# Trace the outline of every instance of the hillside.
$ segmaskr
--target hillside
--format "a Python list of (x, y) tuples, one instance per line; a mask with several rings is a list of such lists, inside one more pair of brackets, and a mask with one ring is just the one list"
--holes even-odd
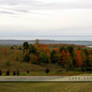
[[(14, 73), (14, 76), (16, 72), (20, 72), (20, 75), (47, 75), (49, 71), (50, 72), (49, 75), (70, 75), (77, 74), (85, 72), (90, 71), (92, 70), (91, 68), (92, 64), (92, 50), (87, 47), (79, 45), (74, 45), (68, 44), (70, 45), (64, 44), (36, 44), (28, 44), (33, 42), (24, 42), (22, 45), (22, 41), (17, 41), (20, 42), (21, 42), (21, 46), (17, 45), (9, 45), (9, 43), (7, 47), (7, 45), (1, 45), (0, 48), (0, 75), (6, 75), (8, 71), (8, 76), (10, 71), (10, 75)], [(9, 41), (12, 42), (14, 43), (14, 41)], [(69, 70), (69, 74), (68, 72)], [(72, 74), (71, 72), (72, 70)]]

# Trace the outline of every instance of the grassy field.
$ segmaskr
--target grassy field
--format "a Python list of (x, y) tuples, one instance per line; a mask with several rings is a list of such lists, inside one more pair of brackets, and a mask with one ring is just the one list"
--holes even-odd
[(0, 83), (0, 92), (92, 92), (92, 83)]

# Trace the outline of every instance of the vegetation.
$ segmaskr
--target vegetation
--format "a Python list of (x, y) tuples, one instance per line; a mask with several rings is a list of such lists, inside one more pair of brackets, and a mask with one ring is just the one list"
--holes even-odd
[(83, 72), (88, 73), (92, 71), (92, 49), (88, 49), (88, 48), (84, 46), (74, 45), (56, 44), (40, 44), (38, 39), (37, 39), (35, 44), (28, 44), (28, 42), (24, 42), (23, 45), (24, 46), (0, 46), (0, 75), (63, 75), (61, 74), (65, 73), (69, 74), (69, 72), (75, 73), (78, 72), (82, 73)]
[(24, 54), (24, 61), (28, 62), (29, 61), (30, 63), (42, 65), (40, 64), (56, 64), (60, 66), (66, 70), (67, 71), (73, 71), (76, 69), (74, 68), (79, 69), (80, 67), (80, 71), (83, 71), (83, 69), (86, 71), (92, 71), (91, 66), (92, 68), (92, 60), (91, 62), (92, 56), (92, 52), (91, 54), (89, 49), (88, 51), (86, 48), (71, 46), (61, 47), (56, 47), (52, 49), (49, 48), (48, 45), (42, 44), (37, 44), (39, 43), (32, 45), (33, 44), (29, 45), (28, 43), (26, 43), (29, 47), (30, 48), (26, 49), (25, 48), (24, 46), (25, 51)]
[(58, 83), (56, 82), (52, 83), (54, 82), (48, 82), (42, 83), (36, 82), (38, 83), (0, 83), (0, 91), (3, 92), (22, 92), (20, 91), (27, 92), (92, 92), (92, 83), (91, 82), (89, 83), (60, 83), (62, 82)]

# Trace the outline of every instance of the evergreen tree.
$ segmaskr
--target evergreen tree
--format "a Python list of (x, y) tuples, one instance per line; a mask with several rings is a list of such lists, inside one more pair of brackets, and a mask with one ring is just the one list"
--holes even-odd
[(29, 46), (28, 42), (24, 42), (23, 45), (24, 50), (29, 48)]

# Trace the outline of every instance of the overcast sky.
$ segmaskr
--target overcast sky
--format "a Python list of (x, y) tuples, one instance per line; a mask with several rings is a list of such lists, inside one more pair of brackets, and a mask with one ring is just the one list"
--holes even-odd
[(0, 36), (4, 36), (19, 35), (23, 36), (43, 35), (47, 36), (52, 35), (50, 36), (61, 35), (92, 35), (92, 0), (0, 0)]

